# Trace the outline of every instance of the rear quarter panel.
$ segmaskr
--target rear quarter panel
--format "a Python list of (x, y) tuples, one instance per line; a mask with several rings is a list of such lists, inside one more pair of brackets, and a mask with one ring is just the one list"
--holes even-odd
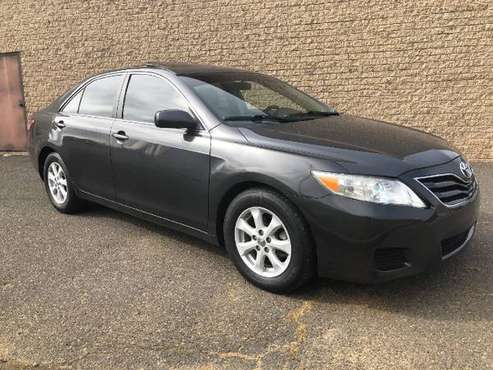
[(32, 118), (35, 123), (30, 130), (28, 144), (28, 149), (31, 159), (33, 165), (36, 170), (41, 173), (42, 169), (43, 168), (39, 168), (39, 156), (41, 151), (45, 148), (49, 147), (55, 150), (56, 146), (49, 142), (49, 138), (52, 121), (53, 117), (53, 113), (46, 110), (43, 110), (33, 114)]

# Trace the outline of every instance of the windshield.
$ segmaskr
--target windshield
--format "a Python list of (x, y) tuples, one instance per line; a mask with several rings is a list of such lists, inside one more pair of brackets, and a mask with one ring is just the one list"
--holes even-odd
[(241, 72), (211, 72), (180, 77), (196, 94), (204, 103), (221, 121), (234, 125), (234, 122), (245, 121), (267, 123), (277, 123), (303, 121), (320, 117), (337, 114), (335, 110), (283, 82), (276, 79), (255, 73)]

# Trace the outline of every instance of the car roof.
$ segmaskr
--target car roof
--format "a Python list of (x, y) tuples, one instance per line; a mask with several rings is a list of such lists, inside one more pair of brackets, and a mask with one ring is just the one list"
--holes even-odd
[(180, 63), (169, 62), (149, 62), (139, 66), (119, 68), (105, 71), (87, 78), (84, 82), (90, 79), (96, 78), (115, 73), (130, 73), (138, 71), (163, 71), (180, 76), (191, 76), (202, 75), (210, 73), (239, 73), (260, 74), (256, 72), (244, 70), (237, 68), (218, 66), (206, 64)]
[(206, 64), (179, 63), (167, 62), (149, 62), (142, 67), (147, 68), (151, 68), (164, 69), (172, 72), (178, 75), (188, 75), (208, 73), (215, 72), (246, 72), (240, 69), (227, 67), (218, 66)]

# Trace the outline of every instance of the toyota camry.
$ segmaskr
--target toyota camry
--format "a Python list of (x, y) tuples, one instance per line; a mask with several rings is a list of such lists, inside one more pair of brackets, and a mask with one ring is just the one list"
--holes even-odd
[(235, 69), (202, 65), (150, 63), (138, 68), (115, 70), (91, 77), (76, 85), (30, 119), (30, 153), (35, 167), (44, 183), (51, 203), (59, 212), (72, 213), (82, 210), (87, 202), (93, 202), (176, 229), (225, 247), (234, 264), (244, 277), (261, 288), (277, 292), (293, 291), (315, 276), (365, 283), (381, 282), (419, 273), (433, 268), (465, 247), (475, 232), (479, 206), (479, 188), (472, 168), (459, 152), (441, 138), (409, 128), (341, 113), (278, 79), (262, 74)]

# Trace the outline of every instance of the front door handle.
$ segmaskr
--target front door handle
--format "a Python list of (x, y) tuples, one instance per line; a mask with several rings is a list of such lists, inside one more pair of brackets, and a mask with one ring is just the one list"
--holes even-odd
[(111, 135), (119, 141), (125, 141), (129, 139), (129, 138), (125, 133), (124, 131), (119, 131), (116, 133), (114, 133)]
[(66, 127), (66, 126), (63, 120), (58, 120), (60, 121), (55, 121), (54, 124), (57, 128), (62, 129)]

